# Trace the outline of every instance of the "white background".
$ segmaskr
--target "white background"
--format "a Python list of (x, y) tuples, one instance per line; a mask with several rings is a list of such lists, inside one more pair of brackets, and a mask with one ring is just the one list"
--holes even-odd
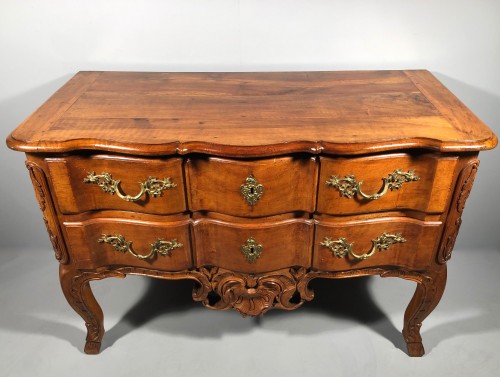
[[(247, 71), (401, 69), (425, 68), (433, 73), (499, 135), (500, 131), (500, 0), (286, 0), (192, 0), (176, 1), (78, 0), (0, 0), (0, 135), (2, 139), (78, 70), (187, 71)], [(80, 356), (81, 368), (66, 372), (86, 375), (86, 366), (108, 363), (106, 357), (115, 357), (122, 364), (109, 364), (108, 368), (135, 370), (141, 366), (134, 349), (125, 347), (128, 338), (144, 339), (143, 362), (160, 362), (161, 350), (148, 343), (151, 338), (132, 334), (94, 360), (80, 354), (84, 336), (80, 318), (75, 318), (75, 326), (61, 327), (62, 317), (49, 321), (40, 315), (22, 320), (17, 311), (29, 306), (19, 300), (19, 309), (12, 300), (6, 307), (18, 309), (3, 312), (0, 324), (15, 340), (19, 331), (41, 342), (40, 351), (22, 355), (23, 342), (2, 344), (14, 356), (0, 363), (15, 368), (26, 368), (44, 375), (64, 365), (65, 356), (51, 357), (51, 349), (45, 350), (42, 344), (56, 344), (67, 357)], [(16, 250), (20, 253), (44, 252), (44, 258), (51, 259), (50, 245), (21, 154), (7, 149), (5, 145), (0, 150), (0, 250)], [(469, 266), (474, 260), (473, 253), (480, 249), (500, 251), (499, 148), (481, 154), (481, 164), (475, 185), (465, 211), (464, 220), (454, 256), (461, 251)], [(475, 340), (478, 332), (493, 334), (499, 329), (497, 315), (459, 322), (463, 328), (439, 327), (431, 356), (423, 361), (436, 360), (423, 369), (418, 369), (418, 360), (409, 361), (401, 351), (385, 355), (385, 362), (407, 375), (431, 374), (438, 369), (442, 376), (455, 351), (470, 355), (471, 363), (451, 363), (454, 375), (458, 375), (465, 365), (470, 365), (475, 375), (493, 375), (496, 368), (487, 354), (476, 354), (463, 347), (446, 348), (451, 333), (470, 332)], [(223, 360), (239, 360), (246, 370), (234, 366), (234, 375), (251, 375), (252, 368), (261, 366), (261, 361), (273, 364), (265, 355), (249, 364), (246, 356), (259, 355), (252, 340), (243, 333), (240, 344), (209, 339), (210, 349), (225, 347), (221, 358), (205, 353), (205, 362), (219, 363), (217, 370), (232, 374)], [(275, 375), (299, 362), (301, 374), (306, 377), (316, 355), (326, 367), (333, 359), (329, 350), (306, 347), (308, 334), (303, 343), (292, 337), (285, 339), (297, 357), (288, 358), (281, 348)], [(377, 361), (387, 345), (381, 337), (377, 355), (368, 361), (356, 352), (351, 354), (358, 363), (355, 369), (341, 357), (352, 350), (336, 349), (337, 375), (355, 375), (358, 369), (369, 375), (389, 375)], [(60, 294), (47, 285), (41, 274), (39, 288), (44, 294), (36, 301), (42, 311), (50, 301), (44, 293), (53, 294), (52, 302), (65, 314), (71, 311)], [(462, 303), (478, 294), (471, 290), (466, 297), (457, 292), (449, 310), (433, 316), (447, 324)], [(215, 328), (247, 329), (249, 322), (203, 312), (199, 317), (200, 322), (214, 317), (225, 322)], [(179, 347), (185, 347), (184, 356), (194, 352), (186, 336), (202, 344), (207, 340), (196, 338), (194, 331), (180, 329)], [(8, 282), (19, 281), (24, 291), (39, 292), (27, 278), (16, 280), (17, 270), (12, 270)], [(188, 362), (180, 375), (192, 375), (198, 369), (206, 374), (210, 367)], [(123, 284), (120, 280), (108, 293), (110, 306)], [(363, 345), (366, 334), (353, 337), (361, 352), (368, 352)], [(397, 286), (376, 281), (381, 287), (397, 295)], [(69, 332), (77, 345), (72, 347), (64, 340)], [(56, 280), (55, 261), (46, 269)], [(40, 362), (40, 366), (24, 364), (23, 357)], [(486, 304), (470, 310), (475, 313), (493, 307)], [(486, 272), (481, 278), (485, 287), (490, 286)], [(275, 341), (272, 334), (265, 338), (271, 348)], [(39, 337), (37, 332), (46, 333), (53, 343)], [(22, 370), (12, 369), (10, 375), (23, 376)], [(163, 375), (171, 364), (166, 354)], [(241, 350), (230, 349), (232, 344), (243, 345)], [(134, 290), (132, 298), (139, 299), (142, 295)], [(167, 336), (163, 334), (154, 341), (161, 342)], [(299, 358), (308, 354), (308, 364)], [(125, 348), (128, 358), (119, 355)], [(230, 329), (226, 339), (235, 335)], [(323, 368), (318, 375), (329, 372)], [(13, 289), (7, 282), (6, 291)], [(400, 369), (405, 364), (412, 368)]]

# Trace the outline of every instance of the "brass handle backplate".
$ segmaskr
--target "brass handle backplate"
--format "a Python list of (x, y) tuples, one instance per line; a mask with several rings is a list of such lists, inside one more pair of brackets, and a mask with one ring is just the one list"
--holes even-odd
[(161, 196), (163, 190), (164, 190), (176, 187), (176, 184), (170, 181), (170, 178), (164, 178), (163, 180), (159, 180), (154, 177), (149, 177), (145, 182), (139, 182), (140, 188), (139, 193), (133, 196), (122, 193), (119, 186), (121, 180), (114, 180), (111, 174), (106, 172), (96, 175), (95, 172), (90, 172), (83, 181), (85, 183), (97, 184), (103, 191), (112, 195), (116, 193), (118, 197), (128, 202), (138, 201), (144, 194), (149, 194), (155, 197)]
[(328, 186), (336, 188), (340, 192), (342, 197), (351, 198), (358, 193), (363, 198), (369, 200), (376, 200), (378, 199), (387, 193), (388, 189), (392, 190), (399, 190), (404, 182), (417, 181), (421, 178), (416, 175), (414, 170), (409, 170), (408, 172), (404, 172), (400, 169), (398, 169), (389, 174), (386, 178), (382, 178), (383, 182), (383, 185), (379, 192), (370, 195), (363, 192), (361, 188), (364, 181), (357, 182), (354, 175), (348, 175), (342, 178), (333, 174), (330, 179), (325, 182)]
[(144, 260), (149, 258), (153, 259), (156, 255), (169, 256), (171, 255), (171, 251), (175, 249), (183, 246), (183, 244), (178, 242), (175, 238), (169, 241), (161, 239), (157, 239), (151, 246), (150, 252), (146, 255), (137, 254), (132, 248), (132, 242), (125, 239), (122, 235), (118, 234), (112, 235), (102, 234), (101, 238), (97, 239), (99, 243), (106, 243), (112, 245), (115, 250), (125, 253), (129, 253), (139, 260)]
[(256, 241), (253, 237), (251, 237), (247, 239), (246, 243), (241, 246), (241, 251), (244, 255), (246, 259), (249, 263), (253, 263), (260, 257), (263, 250), (263, 246)]
[(257, 181), (253, 175), (249, 175), (246, 179), (244, 184), (240, 185), (240, 191), (243, 196), (249, 205), (255, 205), (262, 195), (264, 191), (264, 186)]
[(372, 247), (370, 251), (360, 255), (353, 252), (353, 247), (354, 243), (349, 244), (346, 238), (341, 237), (334, 241), (332, 238), (326, 237), (324, 239), (320, 244), (321, 246), (326, 247), (331, 250), (333, 255), (339, 258), (343, 258), (349, 255), (358, 260), (364, 260), (372, 256), (376, 250), (382, 251), (383, 250), (388, 250), (391, 245), (397, 243), (402, 243), (407, 242), (400, 233), (396, 234), (389, 234), (384, 232), (382, 235), (372, 241)]

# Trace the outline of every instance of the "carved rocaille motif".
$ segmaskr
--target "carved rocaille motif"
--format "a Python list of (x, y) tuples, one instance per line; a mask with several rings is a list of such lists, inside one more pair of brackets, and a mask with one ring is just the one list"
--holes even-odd
[(439, 253), (438, 254), (438, 262), (442, 264), (450, 259), (462, 220), (462, 214), (465, 207), (465, 203), (469, 196), (472, 188), (479, 164), (479, 160), (470, 161), (463, 169), (457, 181), (455, 192), (450, 208), (447, 219)]
[[(218, 296), (215, 302), (203, 301), (204, 305), (209, 308), (221, 310), (234, 309), (241, 313), (244, 316), (257, 316), (262, 314), (274, 307), (289, 310), (294, 309), (302, 305), (304, 301), (301, 297), (297, 287), (298, 283), (306, 277), (306, 268), (291, 268), (263, 274), (254, 275), (238, 273), (233, 272), (219, 268), (214, 267), (212, 268), (202, 268), (200, 271), (205, 274), (211, 285), (211, 290)], [(292, 299), (297, 292), (300, 298), (292, 301)]]
[(29, 172), (31, 179), (43, 218), (50, 240), (54, 250), (56, 259), (61, 263), (64, 264), (68, 263), (68, 256), (59, 227), (55, 210), (49, 191), (45, 174), (41, 167), (32, 161), (26, 161), (26, 166)]

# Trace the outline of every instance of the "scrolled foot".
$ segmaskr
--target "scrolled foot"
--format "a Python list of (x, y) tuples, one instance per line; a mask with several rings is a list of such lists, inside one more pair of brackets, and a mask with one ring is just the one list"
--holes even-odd
[(407, 345), (408, 355), (412, 357), (420, 357), (424, 355), (425, 353), (425, 351), (422, 342), (416, 342), (412, 343), (407, 343)]
[(88, 354), (94, 355), (99, 353), (100, 352), (101, 342), (89, 341), (87, 341), (85, 345), (84, 351), (87, 355)]

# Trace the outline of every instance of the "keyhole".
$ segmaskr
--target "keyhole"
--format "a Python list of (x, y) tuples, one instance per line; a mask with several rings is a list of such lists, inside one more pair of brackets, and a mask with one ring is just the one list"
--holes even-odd
[(250, 194), (253, 195), (254, 193), (254, 187), (251, 187), (250, 190)]
[(254, 254), (254, 247), (250, 247), (250, 254)]

